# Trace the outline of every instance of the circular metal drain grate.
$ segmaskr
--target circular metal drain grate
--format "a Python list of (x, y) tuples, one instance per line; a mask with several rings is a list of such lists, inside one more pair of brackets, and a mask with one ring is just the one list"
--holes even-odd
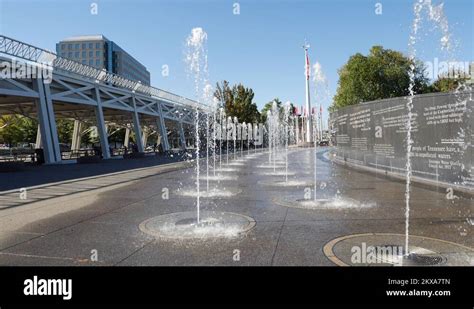
[(445, 264), (447, 260), (445, 257), (438, 255), (424, 255), (414, 253), (405, 258), (410, 261), (415, 265), (420, 266), (432, 266), (441, 265)]
[(446, 263), (447, 259), (444, 257), (435, 253), (422, 254), (418, 253), (410, 253), (407, 257), (403, 246), (399, 245), (391, 244), (385, 244), (380, 246), (375, 246), (375, 252), (380, 255), (382, 255), (382, 261), (384, 261), (383, 254), (397, 255), (400, 262), (405, 265), (418, 266), (431, 266), (442, 265)]
[[(377, 266), (375, 265), (385, 266), (389, 264), (396, 266), (472, 266), (472, 261), (474, 258), (474, 249), (466, 246), (449, 241), (422, 236), (410, 235), (410, 239), (408, 255), (405, 249), (405, 234), (379, 233), (367, 233), (365, 234), (355, 234), (338, 237), (328, 242), (323, 249), (324, 254), (334, 263), (341, 266)], [(354, 252), (361, 252), (367, 259), (354, 258)]]

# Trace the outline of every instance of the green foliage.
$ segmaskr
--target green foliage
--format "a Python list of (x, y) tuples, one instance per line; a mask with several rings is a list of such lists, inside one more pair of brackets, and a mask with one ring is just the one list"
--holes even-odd
[(277, 98), (275, 98), (275, 99), (265, 104), (263, 108), (262, 109), (261, 114), (262, 122), (266, 122), (267, 116), (268, 111), (272, 109), (273, 103), (276, 102), (278, 108), (281, 116), (283, 113), (283, 105), (281, 101)]
[(414, 78), (415, 82), (414, 89), (415, 93), (425, 93), (429, 91), (428, 80), (423, 74), (425, 69), (423, 63), (417, 61), (413, 61), (399, 52), (388, 49), (384, 49), (381, 45), (372, 47), (368, 56), (358, 53), (350, 57), (348, 61), (339, 71), (339, 82), (337, 90), (331, 110), (368, 101), (396, 97), (405, 96), (409, 94), (408, 90), (410, 79), (409, 77), (410, 67), (414, 66)]
[(67, 144), (71, 144), (72, 136), (74, 128), (74, 120), (62, 118), (60, 118), (56, 120), (56, 121), (59, 143)]
[(430, 87), (430, 92), (449, 92), (454, 91), (467, 81), (467, 78), (459, 78), (443, 77), (439, 77)]
[(260, 121), (260, 115), (256, 103), (253, 101), (254, 97), (254, 93), (252, 89), (248, 88), (241, 84), (235, 85), (231, 87), (227, 81), (223, 81), (222, 84), (217, 83), (215, 92), (214, 93), (215, 98), (220, 102), (220, 107), (224, 107), (227, 116), (236, 117), (238, 118), (239, 122), (254, 123)]
[(20, 143), (34, 143), (36, 140), (37, 127), (38, 125), (36, 121), (32, 119), (25, 117), (17, 115), (7, 115), (0, 118), (0, 143), (4, 143), (12, 147), (13, 147)]
[[(271, 101), (265, 104), (263, 108), (262, 107), (261, 116), (262, 122), (266, 122), (267, 116), (268, 111), (272, 109), (273, 107), (273, 103), (276, 102), (277, 107), (279, 111), (279, 115), (281, 120), (283, 121), (284, 120), (285, 110), (285, 105), (278, 99), (280, 98), (276, 98)], [(288, 117), (291, 113), (294, 109), (294, 105), (291, 102), (290, 104)]]
[(81, 146), (85, 146), (86, 148), (91, 146), (92, 145), (96, 142), (96, 139), (92, 137), (90, 132), (88, 132), (81, 135)]

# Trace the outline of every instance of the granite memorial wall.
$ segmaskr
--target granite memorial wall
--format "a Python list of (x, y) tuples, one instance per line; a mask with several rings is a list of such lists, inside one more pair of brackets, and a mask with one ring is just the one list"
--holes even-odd
[[(472, 91), (459, 93), (443, 93), (420, 95), (414, 97), (413, 102), (412, 127), (412, 171), (414, 176), (433, 181), (456, 185), (470, 189), (474, 188), (473, 148), (474, 134), (473, 104), (474, 94)], [(350, 163), (401, 174), (406, 174), (407, 140), (407, 98), (396, 98), (369, 102), (343, 108), (335, 112), (331, 113), (329, 123), (332, 134), (332, 141), (335, 146), (336, 159)]]

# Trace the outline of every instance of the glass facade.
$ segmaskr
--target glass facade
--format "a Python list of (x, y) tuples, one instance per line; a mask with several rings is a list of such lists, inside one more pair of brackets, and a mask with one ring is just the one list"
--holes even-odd
[(83, 36), (85, 37), (72, 38), (58, 43), (56, 47), (57, 54), (61, 56), (81, 63), (87, 65), (106, 70), (122, 76), (128, 79), (139, 81), (146, 85), (150, 85), (150, 74), (144, 66), (113, 42), (108, 40), (102, 36)]

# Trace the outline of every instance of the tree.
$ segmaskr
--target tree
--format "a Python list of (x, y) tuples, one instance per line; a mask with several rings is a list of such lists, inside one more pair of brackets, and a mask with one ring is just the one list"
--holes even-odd
[(57, 131), (58, 135), (59, 143), (70, 144), (72, 140), (72, 138), (74, 127), (74, 121), (70, 119), (62, 118), (60, 118), (56, 120)]
[(81, 137), (81, 145), (85, 145), (86, 149), (87, 148), (91, 145), (95, 144), (98, 140), (96, 137), (92, 137), (92, 135), (90, 129), (89, 131), (90, 127), (86, 133), (82, 132)]
[(36, 141), (37, 134), (38, 130), (38, 122), (36, 119), (25, 117), (23, 117), (22, 125), (23, 129), (25, 142), (30, 143), (35, 143)]
[(216, 83), (216, 89), (214, 93), (214, 97), (218, 100), (219, 104), (219, 107), (224, 107), (225, 109), (227, 105), (232, 104), (230, 103), (234, 101), (233, 95), (233, 91), (231, 87), (229, 86), (229, 82), (225, 80), (221, 83), (223, 84)]
[(20, 143), (34, 143), (36, 139), (37, 128), (37, 124), (36, 120), (28, 118), (23, 116), (17, 115), (5, 115), (0, 118), (0, 143), (4, 143), (10, 146), (8, 147), (13, 147)]
[(455, 68), (451, 68), (451, 69), (438, 76), (437, 80), (434, 81), (430, 87), (429, 92), (449, 92), (454, 91), (460, 88), (465, 85), (469, 78), (467, 77), (470, 75), (463, 70), (456, 70)]
[(271, 101), (265, 104), (261, 111), (261, 116), (262, 122), (266, 122), (267, 116), (267, 114), (270, 109), (271, 111), (273, 107), (273, 103), (276, 102), (278, 109), (281, 115), (283, 113), (283, 109), (282, 102), (277, 98), (276, 98)]
[(452, 78), (444, 77), (436, 80), (430, 87), (431, 92), (449, 92), (454, 91), (466, 81), (468, 79), (460, 78)]
[(260, 115), (256, 103), (253, 101), (254, 97), (254, 93), (252, 89), (248, 88), (241, 84), (235, 85), (231, 87), (227, 81), (223, 81), (222, 84), (217, 83), (215, 92), (214, 93), (215, 98), (220, 102), (220, 107), (224, 107), (227, 116), (238, 118), (239, 122), (254, 123), (260, 121)]
[[(262, 122), (266, 122), (268, 110), (272, 110), (273, 106), (273, 104), (275, 101), (279, 112), (280, 119), (283, 121), (284, 119), (285, 105), (278, 99), (280, 98), (276, 98), (271, 101), (265, 104), (261, 112), (261, 120)], [(294, 104), (290, 103), (288, 116), (290, 116), (294, 109)]]
[(339, 81), (337, 91), (332, 105), (330, 109), (335, 110), (342, 107), (357, 104), (362, 102), (408, 95), (410, 79), (409, 75), (412, 64), (414, 68), (414, 93), (424, 93), (429, 91), (428, 80), (423, 74), (425, 69), (423, 63), (417, 60), (413, 61), (399, 52), (389, 49), (385, 49), (381, 46), (373, 46), (370, 51), (368, 57), (358, 53), (350, 57), (348, 61), (339, 71)]

